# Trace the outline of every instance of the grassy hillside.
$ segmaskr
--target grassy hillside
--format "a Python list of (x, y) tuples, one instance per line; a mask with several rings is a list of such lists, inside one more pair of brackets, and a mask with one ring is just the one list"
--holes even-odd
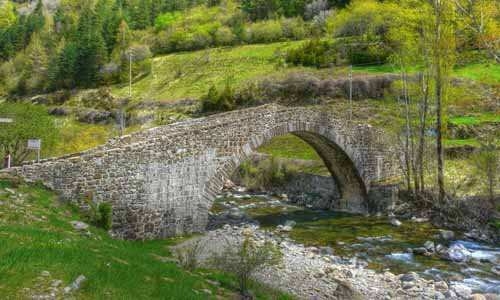
[[(79, 232), (73, 229), (69, 221), (78, 220), (79, 216), (75, 208), (59, 202), (54, 194), (39, 186), (17, 185), (5, 180), (0, 180), (0, 293), (2, 299), (25, 299), (37, 295), (49, 295), (53, 292), (59, 299), (63, 296), (62, 291), (80, 275), (84, 275), (87, 279), (79, 290), (71, 295), (79, 299), (230, 299), (235, 297), (236, 283), (232, 277), (209, 270), (186, 272), (173, 262), (168, 248), (179, 240), (173, 239), (142, 242), (123, 241), (111, 239), (106, 232), (91, 226), (87, 232)], [(254, 284), (252, 289), (259, 299), (288, 299), (288, 297)]]
[[(290, 42), (242, 46), (231, 48), (220, 48), (191, 52), (180, 53), (157, 57), (153, 59), (152, 64), (153, 69), (151, 74), (133, 84), (133, 97), (136, 101), (140, 99), (171, 100), (190, 98), (199, 98), (205, 95), (211, 85), (222, 86), (228, 79), (235, 87), (248, 80), (272, 74), (279, 74), (283, 72), (278, 66), (278, 54), (303, 42)], [(113, 93), (120, 96), (128, 96), (128, 85), (113, 87)], [(285, 71), (299, 70), (304, 68), (289, 68)]]
[[(348, 78), (348, 67), (342, 66), (329, 69), (318, 69), (311, 67), (296, 67), (284, 65), (282, 57), (287, 50), (301, 45), (304, 41), (287, 42), (242, 46), (223, 48), (217, 48), (199, 51), (178, 53), (169, 55), (155, 57), (152, 61), (153, 68), (152, 73), (132, 84), (133, 100), (173, 100), (189, 98), (199, 99), (206, 94), (211, 85), (222, 86), (228, 81), (236, 87), (249, 80), (257, 79), (267, 76), (282, 76), (288, 73), (300, 71), (313, 73), (322, 77), (332, 76)], [(454, 77), (468, 79), (488, 84), (500, 84), (500, 64), (473, 64), (454, 69)], [(398, 71), (391, 65), (354, 66), (353, 70), (355, 74), (377, 74), (394, 73)], [(129, 89), (127, 85), (117, 85), (112, 88), (113, 93), (119, 96), (128, 96)]]

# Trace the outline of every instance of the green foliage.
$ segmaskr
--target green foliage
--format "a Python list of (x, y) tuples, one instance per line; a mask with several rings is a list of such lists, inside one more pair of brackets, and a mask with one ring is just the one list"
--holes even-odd
[(274, 138), (270, 141), (259, 148), (258, 152), (271, 155), (276, 158), (295, 159), (310, 160), (321, 161), (320, 157), (312, 147), (306, 142), (300, 138), (296, 136), (291, 134), (280, 136)]
[(112, 208), (111, 204), (107, 203), (100, 203), (97, 208), (97, 213), (95, 223), (97, 227), (102, 228), (105, 230), (107, 230), (111, 229), (112, 223)]
[[(172, 299), (202, 300), (211, 297), (201, 289), (211, 290), (212, 295), (218, 295), (224, 299), (232, 299), (237, 291), (238, 282), (233, 276), (210, 270), (199, 272), (188, 272), (176, 265), (169, 248), (177, 243), (180, 239), (164, 239), (152, 241), (127, 241), (111, 238), (105, 231), (89, 226), (90, 236), (75, 233), (69, 222), (81, 219), (77, 209), (70, 205), (60, 202), (55, 194), (44, 188), (22, 184), (17, 187), (6, 181), (0, 180), (0, 200), (6, 204), (0, 206), (0, 229), (4, 236), (0, 240), (0, 282), (0, 294), (7, 299), (22, 299), (28, 296), (23, 289), (28, 285), (33, 293), (44, 293), (54, 279), (62, 280), (62, 286), (70, 285), (78, 275), (83, 274), (89, 279), (81, 289), (71, 296), (80, 299), (99, 299), (105, 296), (112, 299), (156, 299), (166, 296)], [(258, 299), (290, 299), (276, 291), (252, 283), (251, 287)], [(9, 193), (2, 191), (6, 187), (14, 188), (24, 201), (20, 202), (16, 197), (7, 197)], [(43, 270), (50, 272), (51, 276), (42, 282), (37, 280)], [(218, 284), (208, 284), (207, 279)], [(64, 298), (61, 292), (56, 295)]]
[(484, 182), (485, 189), (491, 204), (493, 208), (496, 207), (495, 198), (496, 195), (499, 191), (498, 175), (500, 171), (500, 150), (498, 149), (497, 142), (494, 141), (494, 137), (491, 137), (491, 139), (483, 143), (480, 148), (480, 151), (473, 156), (472, 160), (474, 164), (476, 172), (481, 179), (482, 182)]
[(284, 38), (283, 29), (280, 20), (267, 20), (254, 23), (247, 26), (245, 34), (245, 41), (248, 43), (268, 43), (278, 41)]
[(3, 4), (0, 4), (0, 30), (1, 30), (12, 25), (16, 22), (17, 18), (17, 17), (15, 13), (15, 8), (12, 2), (8, 0), (3, 2)]
[(42, 29), (45, 23), (45, 19), (43, 15), (41, 2), (39, 2), (34, 12), (28, 15), (19, 16), (13, 24), (0, 29), (0, 61), (6, 61), (13, 57), (20, 51), (26, 48), (30, 41), (32, 34)]
[(111, 229), (112, 223), (112, 208), (111, 204), (104, 202), (96, 204), (93, 200), (93, 193), (88, 193), (83, 196), (83, 201), (88, 207), (88, 209), (83, 215), (86, 221), (91, 224), (97, 227), (102, 229), (107, 230)]
[(155, 21), (155, 29), (158, 30), (164, 30), (168, 28), (174, 24), (175, 22), (179, 20), (181, 16), (181, 12), (168, 12), (158, 16)]
[(203, 112), (219, 112), (228, 111), (233, 109), (235, 104), (234, 101), (234, 91), (230, 83), (226, 83), (226, 84), (223, 90), (219, 91), (215, 85), (211, 86), (206, 96), (202, 100), (201, 106)]
[(335, 58), (336, 53), (333, 48), (328, 41), (322, 41), (318, 39), (313, 39), (315, 40), (311, 40), (297, 48), (291, 49), (286, 53), (286, 61), (294, 65), (310, 66), (319, 68), (326, 67), (330, 64), (335, 63), (336, 56)]
[(274, 157), (272, 156), (260, 161), (255, 165), (248, 161), (240, 165), (239, 171), (239, 175), (242, 181), (245, 186), (255, 190), (268, 190), (273, 187), (277, 187), (281, 186), (291, 179), (296, 174), (296, 170)]
[(249, 18), (253, 21), (271, 18), (278, 16), (278, 10), (280, 5), (279, 0), (241, 0), (241, 10), (248, 15)]
[(14, 164), (18, 164), (26, 159), (31, 155), (33, 156), (34, 152), (27, 149), (27, 139), (41, 139), (42, 143), (42, 155), (51, 151), (57, 139), (58, 130), (55, 126), (53, 119), (49, 115), (44, 107), (26, 104), (0, 103), (0, 116), (8, 116), (14, 119), (14, 123), (0, 124), (0, 152), (3, 153), (10, 150)]
[(247, 294), (251, 275), (265, 267), (276, 265), (280, 263), (282, 258), (282, 255), (278, 247), (268, 240), (263, 245), (259, 245), (251, 236), (247, 236), (243, 241), (236, 244), (228, 244), (221, 253), (214, 253), (211, 263), (213, 267), (229, 273), (233, 273), (237, 277), (240, 293)]

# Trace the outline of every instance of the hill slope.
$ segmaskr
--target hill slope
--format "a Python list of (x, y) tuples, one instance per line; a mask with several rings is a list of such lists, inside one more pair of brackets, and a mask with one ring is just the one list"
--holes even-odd
[[(73, 207), (59, 202), (54, 194), (39, 186), (18, 185), (8, 181), (0, 180), (0, 294), (3, 299), (31, 298), (35, 296), (52, 295), (58, 298), (62, 297), (64, 288), (74, 282), (77, 277), (84, 275), (86, 279), (79, 288), (70, 294), (79, 299), (230, 299), (235, 297), (236, 283), (231, 277), (208, 270), (189, 273), (177, 266), (170, 256), (169, 247), (175, 243), (177, 239), (141, 242), (114, 240), (103, 230), (90, 226), (88, 230), (76, 231), (69, 222), (80, 219)], [(254, 284), (253, 292), (261, 299), (287, 299), (287, 297)]]

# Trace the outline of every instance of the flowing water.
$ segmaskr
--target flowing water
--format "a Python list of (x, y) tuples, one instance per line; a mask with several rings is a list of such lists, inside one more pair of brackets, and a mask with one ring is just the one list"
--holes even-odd
[[(257, 195), (250, 195), (243, 193), (230, 193), (218, 198), (212, 210), (212, 214), (233, 221), (244, 218), (246, 222), (256, 222), (264, 229), (275, 230), (278, 226), (291, 225), (291, 231), (286, 233), (293, 241), (309, 246), (325, 247), (346, 261), (350, 261), (354, 258), (367, 262), (367, 267), (381, 271), (390, 271), (397, 274), (416, 272), (425, 277), (464, 284), (479, 292), (487, 292), (500, 294), (500, 277), (498, 273), (500, 261), (500, 245), (487, 245), (465, 240), (459, 234), (453, 241), (445, 241), (440, 238), (439, 229), (428, 223), (418, 223), (405, 220), (400, 227), (392, 226), (386, 217), (369, 217), (345, 213), (310, 209), (292, 205), (265, 194)], [(469, 256), (468, 263), (458, 263), (442, 259), (436, 255), (428, 256), (413, 254), (407, 249), (421, 247), (428, 241), (450, 247), (454, 245), (465, 248)]]

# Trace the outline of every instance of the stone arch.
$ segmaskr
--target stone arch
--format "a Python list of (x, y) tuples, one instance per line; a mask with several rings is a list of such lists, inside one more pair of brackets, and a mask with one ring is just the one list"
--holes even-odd
[(359, 159), (364, 155), (357, 148), (349, 146), (350, 142), (345, 136), (338, 134), (333, 129), (318, 123), (289, 122), (265, 130), (261, 135), (251, 136), (248, 142), (222, 165), (212, 179), (207, 182), (207, 195), (209, 202), (209, 210), (216, 193), (220, 192), (226, 179), (228, 179), (247, 158), (261, 146), (275, 137), (287, 134), (292, 134), (302, 139), (314, 149), (322, 159), (325, 165), (328, 169), (336, 184), (341, 196), (341, 206), (337, 209), (358, 213), (363, 213), (367, 211), (368, 207), (368, 192), (369, 182), (363, 176), (363, 161)]

